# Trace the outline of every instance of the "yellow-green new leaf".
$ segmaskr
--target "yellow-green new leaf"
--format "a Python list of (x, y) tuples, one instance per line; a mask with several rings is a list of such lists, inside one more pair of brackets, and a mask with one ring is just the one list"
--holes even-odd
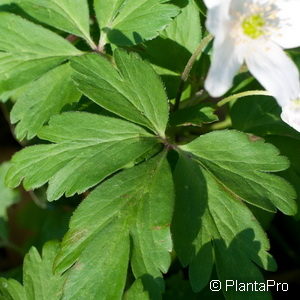
[(12, 166), (8, 172), (6, 180), (10, 186), (17, 186), (24, 178), (24, 187), (29, 190), (39, 187), (49, 181), (48, 200), (55, 200), (61, 197), (64, 193), (69, 197), (77, 193), (82, 193), (116, 171), (134, 163), (137, 159), (153, 149), (158, 143), (157, 139), (142, 128), (126, 121), (110, 117), (81, 112), (70, 112), (50, 118), (49, 125), (41, 129), (38, 135), (41, 139), (53, 142), (52, 144), (39, 145), (28, 147), (16, 154), (12, 160)]

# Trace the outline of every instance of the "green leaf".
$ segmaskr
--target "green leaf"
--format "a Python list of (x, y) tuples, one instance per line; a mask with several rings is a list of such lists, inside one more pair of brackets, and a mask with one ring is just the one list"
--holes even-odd
[(231, 115), (233, 127), (239, 130), (255, 134), (259, 136), (274, 135), (289, 136), (300, 140), (300, 134), (295, 130), (282, 121), (280, 117), (281, 109), (276, 102), (274, 98), (265, 96), (252, 96), (237, 100), (234, 104), (231, 109)]
[(197, 4), (199, 9), (201, 13), (201, 14), (205, 16), (206, 15), (206, 11), (207, 11), (206, 5), (205, 5), (203, 0), (195, 0), (196, 4)]
[(196, 161), (204, 168), (210, 171), (221, 184), (237, 198), (269, 211), (276, 211), (276, 207), (284, 213), (290, 215), (296, 214), (297, 208), (294, 200), (296, 197), (295, 192), (291, 185), (283, 179), (269, 173), (283, 171), (289, 167), (289, 161), (284, 157), (280, 156), (278, 151), (273, 145), (264, 143), (262, 140), (251, 139), (251, 136), (235, 131), (216, 131), (200, 137), (188, 144), (180, 147), (183, 151), (191, 153)]
[(0, 93), (15, 89), (37, 78), (63, 61), (72, 56), (80, 55), (82, 53), (61, 37), (54, 33), (42, 27), (13, 14), (0, 12)]
[[(180, 156), (175, 171), (176, 195), (175, 214), (172, 228), (175, 250), (183, 265), (190, 265), (190, 278), (192, 286), (195, 291), (200, 291), (209, 282), (214, 262), (216, 266), (220, 280), (232, 279), (241, 282), (263, 282), (263, 278), (256, 265), (268, 270), (273, 270), (276, 266), (272, 258), (268, 253), (269, 247), (269, 242), (262, 228), (245, 204), (238, 199), (228, 190), (207, 170), (196, 161), (184, 154)], [(226, 298), (231, 299), (239, 299), (240, 295), (236, 293)]]
[(0, 218), (4, 218), (5, 220), (7, 219), (7, 215), (6, 211), (8, 207), (19, 200), (19, 193), (5, 186), (4, 181), (5, 175), (10, 166), (10, 164), (8, 163), (4, 163), (0, 165)]
[(75, 71), (74, 79), (80, 90), (95, 102), (106, 109), (123, 117), (129, 120), (145, 126), (154, 131), (163, 137), (168, 119), (168, 103), (166, 94), (162, 83), (159, 77), (154, 71), (150, 64), (142, 60), (135, 53), (128, 53), (123, 50), (116, 50), (114, 55), (116, 67), (105, 58), (96, 54), (90, 54), (72, 59), (71, 64)]
[(161, 36), (169, 39), (188, 50), (191, 54), (194, 53), (202, 38), (202, 32), (200, 16), (197, 6), (194, 0), (189, 0), (187, 5), (183, 8), (182, 8), (181, 12), (170, 25), (166, 29), (166, 30), (162, 32)]
[(13, 90), (10, 90), (5, 92), (0, 95), (0, 101), (2, 101), (4, 103), (8, 101), (9, 100), (11, 100), (12, 103), (15, 103), (20, 96), (25, 92), (27, 88), (31, 83), (32, 82), (30, 82), (26, 84)]
[[(62, 249), (56, 261), (57, 269), (62, 272), (72, 266), (76, 262), (74, 266), (70, 269), (65, 291), (65, 299), (82, 299), (84, 294), (88, 292), (85, 297), (92, 300), (111, 299), (120, 299), (125, 285), (129, 255), (129, 248), (131, 257), (131, 267), (135, 277), (140, 279), (160, 294), (162, 289), (162, 283), (161, 272), (166, 273), (171, 262), (170, 253), (172, 246), (170, 231), (170, 224), (172, 216), (174, 193), (172, 175), (164, 152), (146, 162), (130, 169), (126, 170), (106, 181), (92, 192), (81, 204), (72, 217), (69, 230), (62, 243)], [(84, 279), (81, 274), (85, 274)]]
[(151, 62), (154, 66), (157, 73), (161, 76), (165, 83), (169, 98), (171, 99), (176, 97), (176, 93), (179, 87), (181, 74), (183, 71), (188, 61), (196, 49), (201, 40), (202, 35), (201, 28), (200, 17), (199, 12), (193, 0), (189, 0), (186, 6), (182, 8), (181, 12), (165, 30), (161, 32), (158, 37), (145, 43), (145, 50), (140, 52), (141, 56)]
[(23, 178), (25, 189), (30, 190), (39, 187), (49, 181), (49, 187), (47, 193), (49, 201), (56, 200), (64, 194), (71, 196), (77, 193), (82, 193), (116, 171), (125, 167), (152, 149), (158, 142), (156, 138), (140, 127), (126, 121), (109, 117), (80, 112), (72, 112), (52, 117), (48, 125), (39, 132), (38, 137), (45, 140), (53, 142), (55, 144), (38, 145), (26, 148), (15, 155), (12, 160), (12, 166), (8, 172), (7, 177), (8, 184), (13, 187), (19, 185)]
[(15, 0), (16, 3), (27, 13), (39, 21), (52, 26), (61, 30), (68, 32), (86, 39), (88, 43), (92, 45), (93, 43), (89, 33), (89, 10), (87, 0), (38, 0), (40, 1), (32, 0)]
[(194, 0), (190, 0), (185, 7), (182, 8), (180, 13), (165, 30), (160, 33), (160, 36), (145, 43), (146, 49), (145, 56), (149, 58), (152, 63), (173, 71), (180, 73), (182, 72), (188, 60), (195, 51), (202, 38), (202, 32), (200, 16), (198, 9), (196, 8)]
[(123, 299), (126, 300), (134, 300), (138, 299), (139, 300), (148, 300), (155, 299), (157, 300), (162, 299), (161, 295), (161, 291), (157, 289), (157, 287), (150, 276), (144, 276), (141, 278), (137, 279), (125, 293)]
[(218, 121), (218, 116), (214, 113), (215, 109), (211, 107), (207, 106), (202, 105), (204, 104), (200, 104), (191, 107), (187, 107), (179, 110), (172, 114), (171, 113), (170, 120), (170, 125), (175, 126), (201, 126), (204, 124), (210, 123)]
[(76, 102), (80, 99), (81, 95), (74, 85), (70, 75), (74, 72), (68, 64), (64, 64), (52, 70), (45, 74), (37, 80), (28, 85), (20, 96), (11, 112), (11, 122), (15, 123), (19, 122), (16, 127), (16, 137), (21, 140), (26, 137), (29, 139), (33, 138), (42, 127), (49, 119), (53, 115), (59, 113), (66, 104)]
[(141, 43), (141, 42), (155, 38), (172, 20), (179, 12), (179, 8), (174, 5), (168, 4), (168, 0), (116, 0), (109, 1), (105, 0), (95, 0), (94, 3), (97, 19), (101, 29), (102, 35), (101, 40), (102, 44), (109, 42), (117, 45), (128, 46)]
[(135, 299), (144, 300), (151, 300), (147, 291), (144, 290), (144, 287), (142, 282), (141, 279), (137, 279), (126, 293), (124, 297), (124, 300), (137, 300)]
[(59, 249), (59, 244), (53, 241), (45, 244), (43, 248), (42, 257), (38, 252), (36, 248), (32, 247), (28, 254), (25, 256), (23, 268), (23, 287), (16, 281), (12, 279), (6, 280), (8, 279), (0, 278), (0, 296), (7, 296), (2, 299), (11, 300), (60, 300), (62, 295), (64, 282), (64, 277), (53, 273), (53, 263)]
[(3, 5), (11, 4), (13, 1), (14, 0), (0, 0), (0, 6)]
[(300, 203), (300, 184), (299, 186), (300, 178), (300, 159), (299, 155), (300, 149), (300, 140), (291, 138), (289, 137), (272, 135), (267, 137), (267, 141), (271, 143), (277, 147), (283, 155), (285, 155), (289, 160), (291, 165), (289, 169), (281, 172), (281, 176), (289, 181), (294, 187), (297, 193), (298, 212), (295, 217), (300, 220), (300, 209), (299, 211)]
[(33, 300), (31, 299), (27, 299), (27, 297), (25, 291), (23, 287), (19, 282), (14, 279), (10, 279), (0, 278), (0, 300)]

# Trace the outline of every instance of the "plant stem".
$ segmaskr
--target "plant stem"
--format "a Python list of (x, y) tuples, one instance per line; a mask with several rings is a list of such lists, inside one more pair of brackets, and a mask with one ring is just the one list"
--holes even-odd
[(106, 34), (103, 32), (101, 32), (100, 39), (98, 45), (98, 51), (103, 52), (104, 52), (106, 41)]
[(232, 122), (230, 117), (228, 115), (225, 120), (211, 125), (210, 129), (213, 130), (220, 130), (225, 129), (232, 126)]
[(181, 76), (181, 80), (177, 95), (175, 100), (174, 111), (178, 110), (182, 94), (184, 87), (185, 82), (187, 81), (191, 71), (199, 55), (200, 57), (201, 55), (201, 54), (208, 44), (212, 39), (212, 37), (210, 34), (201, 40), (201, 41), (199, 45), (189, 60)]
[(217, 103), (217, 106), (220, 107), (230, 102), (231, 101), (244, 97), (250, 96), (261, 95), (267, 96), (271, 96), (270, 92), (257, 90), (251, 90), (253, 91), (240, 92), (242, 93), (235, 94), (225, 98)]

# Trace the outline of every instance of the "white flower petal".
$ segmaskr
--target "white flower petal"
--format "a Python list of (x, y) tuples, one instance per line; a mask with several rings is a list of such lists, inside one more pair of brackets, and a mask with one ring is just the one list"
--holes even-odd
[(222, 0), (204, 0), (204, 2), (207, 8), (209, 9), (215, 6), (219, 5), (224, 1)]
[(256, 1), (250, 0), (231, 0), (230, 6), (230, 10), (232, 13), (236, 13), (237, 12), (243, 14), (248, 14), (248, 8), (251, 4), (255, 2)]
[(228, 89), (232, 86), (232, 83), (234, 76), (241, 66), (243, 61), (239, 58), (235, 44), (234, 40), (227, 36), (221, 44), (217, 41), (214, 42), (214, 50), (212, 58), (212, 64), (208, 73), (205, 83), (205, 87), (211, 96), (215, 97), (219, 97), (226, 93)]
[(300, 91), (299, 73), (297, 67), (293, 62), (284, 52), (280, 47), (274, 44), (265, 42), (267, 43), (256, 43), (249, 48), (245, 56), (245, 59), (249, 69), (253, 76), (261, 83), (263, 87), (273, 95), (281, 106), (284, 106), (288, 104), (290, 100), (294, 100), (298, 98)]
[(271, 37), (274, 42), (286, 49), (293, 48), (300, 46), (300, 19), (299, 15), (300, 11), (300, 0), (276, 0), (276, 4), (279, 9), (279, 16), (280, 20), (279, 29), (275, 30)]
[[(224, 39), (228, 31), (229, 21), (229, 8), (230, 0), (222, 0), (220, 4), (209, 7), (208, 13), (207, 14), (206, 27), (211, 34), (215, 36), (218, 36), (219, 41), (220, 40)], [(219, 1), (214, 1), (217, 2)]]
[(283, 121), (293, 128), (299, 132), (300, 132), (300, 104), (295, 102), (291, 101), (291, 103), (283, 107), (281, 117)]

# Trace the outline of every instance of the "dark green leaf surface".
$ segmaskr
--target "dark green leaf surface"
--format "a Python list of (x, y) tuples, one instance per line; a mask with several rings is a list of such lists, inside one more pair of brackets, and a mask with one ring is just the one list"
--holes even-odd
[[(151, 300), (151, 297), (148, 290), (147, 290), (143, 284), (143, 283), (142, 279), (139, 279), (135, 281), (130, 288), (125, 294), (123, 299), (126, 300), (137, 300), (135, 299), (144, 300)], [(158, 299), (160, 298), (155, 298)], [(158, 297), (160, 297), (159, 295)]]
[(29, 139), (33, 138), (42, 127), (49, 119), (53, 115), (58, 114), (66, 104), (76, 102), (81, 98), (81, 94), (75, 87), (71, 78), (72, 70), (68, 64), (64, 64), (50, 71), (34, 82), (28, 85), (26, 89), (18, 99), (11, 113), (11, 122), (15, 123), (19, 122), (16, 127), (16, 137), (21, 140), (26, 137)]
[(299, 211), (300, 203), (300, 184), (299, 186), (300, 178), (300, 155), (299, 157), (300, 149), (300, 140), (289, 137), (272, 135), (267, 137), (267, 141), (271, 143), (277, 147), (283, 155), (289, 158), (290, 164), (290, 168), (282, 172), (281, 171), (281, 176), (289, 181), (294, 187), (297, 193), (298, 212), (295, 217), (300, 220), (300, 209)]
[(167, 4), (168, 0), (116, 0), (109, 1), (105, 0), (95, 0), (94, 2), (97, 18), (102, 32), (101, 43), (103, 44), (110, 42), (117, 45), (126, 46), (137, 44), (147, 40), (155, 38), (172, 20), (179, 12), (178, 6)]
[(65, 299), (80, 299), (87, 298), (91, 300), (112, 299), (121, 299), (126, 278), (129, 252), (131, 246), (131, 268), (136, 278), (141, 278), (143, 282), (160, 292), (161, 288), (161, 273), (167, 272), (171, 261), (169, 253), (172, 249), (170, 230), (174, 195), (172, 177), (164, 152), (140, 165), (122, 172), (100, 185), (79, 207), (71, 219), (70, 228), (62, 243), (62, 249), (56, 262), (58, 269), (64, 271), (76, 262), (75, 266), (70, 269), (65, 291)]
[(42, 256), (38, 253), (37, 249), (33, 247), (25, 257), (23, 269), (23, 287), (20, 283), (13, 279), (8, 280), (3, 278), (0, 279), (0, 299), (11, 300), (60, 300), (62, 295), (64, 282), (64, 277), (53, 273), (53, 263), (59, 249), (59, 244), (56, 242), (49, 242), (44, 245)]
[(24, 187), (28, 190), (39, 187), (49, 181), (48, 196), (48, 200), (56, 200), (64, 194), (71, 196), (77, 193), (82, 193), (116, 171), (125, 167), (152, 149), (157, 143), (156, 138), (143, 129), (135, 125), (122, 120), (88, 113), (70, 112), (58, 116), (54, 116), (50, 121), (49, 126), (45, 127), (39, 132), (38, 136), (42, 139), (53, 142), (55, 144), (40, 145), (29, 147), (17, 153), (12, 160), (13, 164), (8, 173), (7, 180), (10, 186), (18, 186), (23, 178), (24, 180)]
[(41, 22), (45, 23), (54, 27), (73, 34), (81, 37), (87, 40), (91, 45), (93, 42), (90, 37), (89, 30), (89, 12), (87, 0), (19, 0), (15, 0), (16, 3), (25, 11), (30, 15)]
[(150, 40), (145, 43), (145, 50), (140, 52), (141, 56), (150, 61), (154, 66), (156, 71), (163, 79), (170, 99), (175, 98), (180, 82), (180, 77), (188, 61), (197, 47), (201, 40), (202, 34), (199, 12), (193, 0), (187, 1), (175, 1), (176, 3), (181, 2), (187, 5), (181, 8), (181, 12), (164, 31), (163, 30), (157, 38)]
[(249, 203), (269, 211), (275, 211), (277, 208), (286, 214), (291, 215), (296, 213), (297, 209), (294, 199), (296, 198), (295, 192), (291, 185), (282, 178), (268, 173), (283, 171), (289, 167), (289, 163), (287, 159), (279, 155), (279, 151), (273, 146), (265, 143), (261, 140), (251, 140), (251, 136), (235, 131), (217, 131), (201, 136), (189, 144), (179, 147), (183, 150), (192, 154), (197, 162), (204, 168), (210, 171), (221, 184), (236, 197)]
[(170, 115), (170, 125), (175, 126), (201, 126), (204, 124), (210, 123), (218, 121), (218, 116), (213, 112), (215, 111), (212, 107), (206, 106), (202, 105), (204, 104), (201, 104), (181, 109)]
[(231, 115), (233, 127), (239, 130), (255, 134), (259, 136), (274, 135), (289, 136), (300, 140), (300, 133), (295, 130), (282, 121), (280, 117), (281, 109), (276, 102), (274, 98), (265, 96), (252, 96), (237, 100), (232, 107), (231, 111)]
[(72, 66), (76, 72), (74, 76), (75, 81), (81, 91), (95, 102), (106, 109), (123, 117), (129, 120), (145, 126), (164, 137), (164, 133), (168, 119), (168, 100), (162, 83), (159, 77), (154, 71), (150, 64), (142, 60), (135, 53), (128, 53), (123, 50), (116, 50), (114, 54), (115, 61), (117, 68), (105, 58), (96, 54), (91, 54), (72, 59)]
[[(175, 172), (176, 191), (177, 197), (175, 208), (175, 216), (173, 222), (173, 234), (176, 252), (184, 265), (190, 265), (190, 280), (195, 292), (200, 290), (209, 282), (214, 262), (216, 265), (220, 280), (235, 279), (243, 282), (264, 281), (262, 276), (257, 268), (256, 264), (265, 269), (275, 269), (274, 261), (268, 253), (269, 243), (263, 230), (247, 206), (221, 185), (210, 173), (189, 157), (180, 156)], [(227, 299), (240, 299), (240, 293), (229, 294)], [(265, 297), (256, 299), (269, 299)]]
[(54, 33), (42, 27), (13, 14), (0, 12), (0, 52), (0, 80), (0, 93), (17, 88), (37, 78), (44, 73), (60, 63), (69, 57), (82, 54), (81, 52), (61, 37)]

